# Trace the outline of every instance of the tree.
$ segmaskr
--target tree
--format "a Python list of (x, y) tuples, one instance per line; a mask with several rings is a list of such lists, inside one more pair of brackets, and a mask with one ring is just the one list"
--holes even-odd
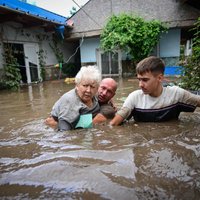
[(77, 12), (76, 7), (73, 6), (71, 10), (70, 9), (70, 14), (71, 16), (75, 14)]
[(160, 34), (166, 31), (167, 29), (162, 23), (156, 20), (149, 21), (145, 21), (143, 18), (125, 14), (121, 14), (117, 16), (113, 15), (108, 22), (104, 28), (102, 33), (100, 37), (100, 44), (102, 49), (107, 52), (110, 51), (114, 52), (119, 49), (123, 50), (131, 56), (133, 61), (136, 63), (142, 59), (148, 56), (156, 45), (159, 40)]
[(194, 25), (196, 26), (190, 31), (194, 31), (194, 35), (192, 49), (192, 55), (187, 57), (183, 57), (183, 60), (182, 58), (181, 63), (183, 66), (183, 75), (181, 78), (181, 86), (184, 88), (192, 90), (200, 90), (200, 17), (199, 17), (197, 22)]

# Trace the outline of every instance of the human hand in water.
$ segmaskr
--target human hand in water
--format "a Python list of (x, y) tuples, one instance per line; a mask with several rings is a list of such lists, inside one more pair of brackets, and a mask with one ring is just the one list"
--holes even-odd
[(107, 119), (105, 116), (100, 113), (98, 113), (93, 119), (93, 124), (97, 124), (105, 122)]
[(51, 116), (49, 116), (49, 117), (45, 119), (45, 124), (50, 127), (54, 129), (56, 129), (57, 128), (58, 122), (54, 120), (55, 119)]

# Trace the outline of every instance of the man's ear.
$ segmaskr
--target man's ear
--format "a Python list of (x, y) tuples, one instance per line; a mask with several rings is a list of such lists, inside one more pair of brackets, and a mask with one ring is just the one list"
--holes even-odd
[(163, 74), (159, 74), (158, 76), (158, 80), (161, 82), (163, 82), (164, 76)]

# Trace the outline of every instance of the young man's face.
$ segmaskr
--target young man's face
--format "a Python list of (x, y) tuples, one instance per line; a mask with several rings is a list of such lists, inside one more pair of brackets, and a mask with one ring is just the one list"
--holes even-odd
[(139, 81), (139, 86), (142, 90), (144, 94), (147, 94), (151, 96), (155, 97), (159, 96), (162, 91), (162, 86), (163, 74), (153, 74), (150, 72), (146, 72), (141, 75), (142, 74), (138, 74), (137, 77)]

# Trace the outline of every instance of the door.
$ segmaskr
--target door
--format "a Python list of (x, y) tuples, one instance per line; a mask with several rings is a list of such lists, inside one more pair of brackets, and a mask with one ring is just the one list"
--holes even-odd
[(27, 79), (27, 83), (31, 83), (34, 82), (41, 80), (40, 73), (40, 71), (38, 57), (37, 53), (39, 50), (38, 44), (24, 44), (25, 63), (26, 69)]

